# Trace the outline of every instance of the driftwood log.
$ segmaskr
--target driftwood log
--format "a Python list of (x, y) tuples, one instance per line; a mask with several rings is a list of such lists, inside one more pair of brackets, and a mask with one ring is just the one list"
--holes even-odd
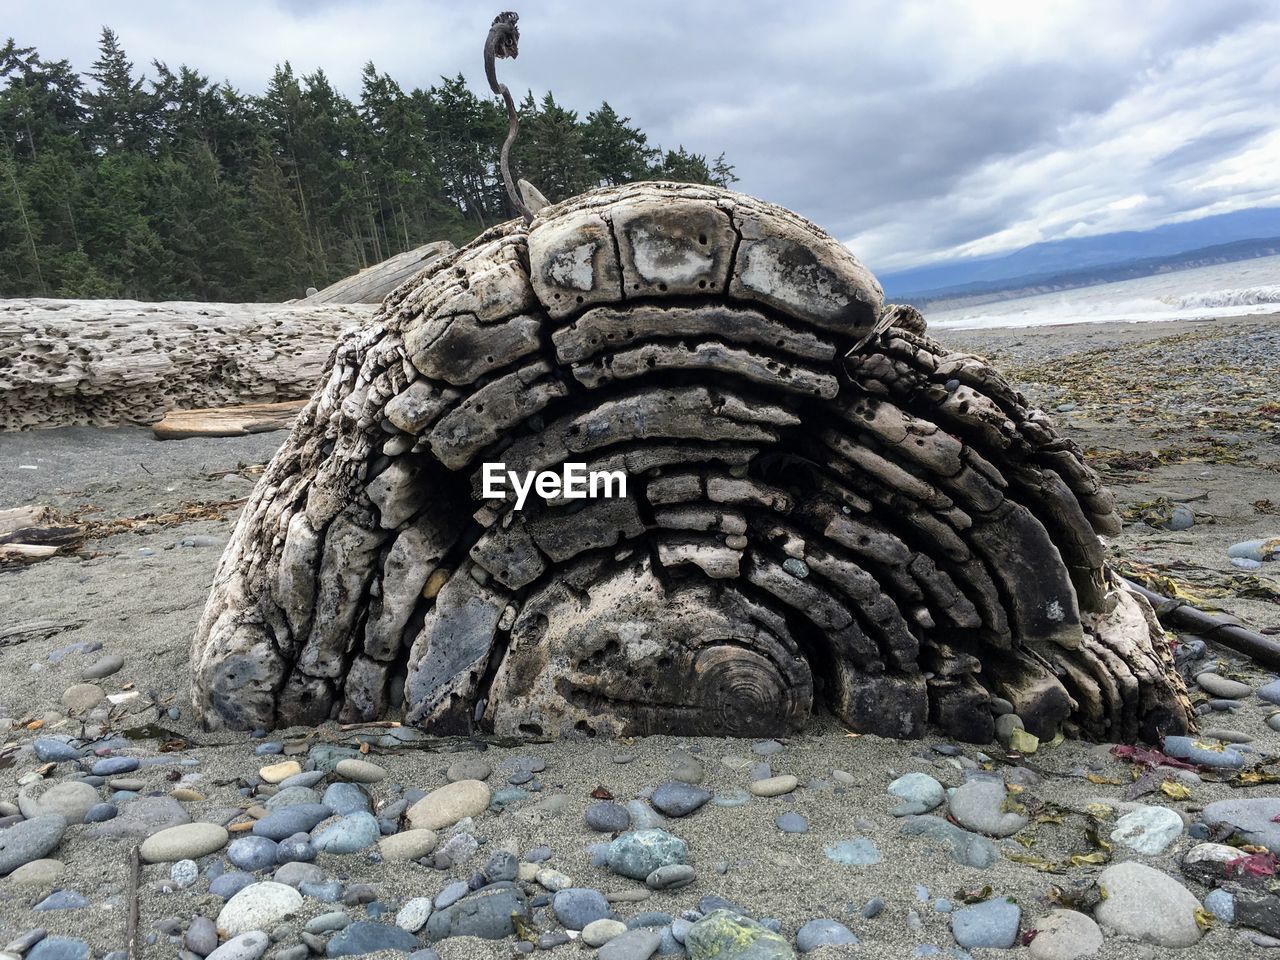
[(289, 428), (306, 401), (297, 400), (188, 410), (173, 410), (152, 426), (153, 435), (158, 439), (164, 440), (212, 437), (242, 436), (285, 429)]
[[(441, 734), (467, 731), (474, 716), (483, 728), (510, 735), (781, 734), (798, 729), (815, 710), (828, 709), (856, 731), (914, 738), (932, 722), (952, 737), (983, 743), (993, 736), (993, 697), (1009, 700), (1031, 733), (1128, 740), (1187, 730), (1191, 709), (1152, 609), (1106, 569), (1099, 536), (1119, 530), (1112, 500), (1072, 443), (980, 358), (946, 351), (911, 307), (884, 308), (876, 279), (842, 246), (795, 214), (737, 193), (684, 185), (643, 184), (592, 192), (491, 230), (389, 296), (374, 321), (343, 337), (320, 386), (254, 491), (224, 555), (193, 645), (194, 705), (208, 727), (245, 728), (395, 718)], [(484, 464), (502, 462), (509, 471), (560, 471), (566, 462), (625, 474), (627, 496), (608, 498), (482, 498)]]
[(455, 251), (454, 245), (447, 241), (435, 241), (397, 255), (332, 284), (306, 297), (302, 302), (309, 304), (331, 303), (338, 304), (377, 304), (398, 287), (435, 260)]
[(375, 308), (360, 305), (288, 304), (141, 303), (133, 300), (0, 300), (0, 431), (78, 425), (113, 426), (158, 421), (171, 409), (299, 399), (309, 396), (343, 330), (367, 324)]

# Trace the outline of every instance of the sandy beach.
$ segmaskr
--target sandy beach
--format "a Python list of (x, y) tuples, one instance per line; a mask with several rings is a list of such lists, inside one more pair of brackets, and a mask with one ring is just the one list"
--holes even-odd
[[(776, 918), (789, 940), (807, 920), (830, 917), (855, 931), (861, 946), (823, 948), (825, 956), (899, 957), (956, 954), (947, 911), (984, 887), (1017, 900), (1026, 932), (1053, 904), (1088, 886), (1108, 864), (1070, 859), (1099, 852), (1089, 836), (1091, 802), (1112, 806), (1099, 833), (1108, 835), (1137, 770), (1096, 744), (1067, 741), (1012, 763), (995, 746), (939, 753), (937, 738), (905, 743), (849, 734), (828, 717), (766, 756), (742, 740), (655, 737), (633, 742), (566, 741), (508, 745), (429, 739), (399, 747), (383, 746), (384, 730), (294, 729), (268, 732), (265, 738), (202, 731), (192, 722), (188, 691), (188, 647), (222, 549), (244, 499), (284, 434), (161, 442), (141, 427), (112, 430), (83, 427), (0, 435), (0, 508), (41, 503), (94, 525), (97, 535), (74, 554), (0, 572), (0, 730), (0, 802), (15, 803), (22, 783), (70, 777), (74, 762), (47, 769), (29, 747), (37, 736), (81, 734), (80, 722), (65, 716), (62, 695), (104, 654), (119, 654), (125, 666), (99, 683), (108, 694), (136, 693), (112, 713), (112, 731), (135, 737), (131, 751), (161, 761), (127, 774), (140, 794), (195, 791), (182, 805), (193, 820), (242, 823), (259, 766), (286, 758), (253, 752), (266, 738), (302, 760), (315, 744), (373, 744), (366, 755), (389, 774), (371, 787), (375, 810), (413, 788), (429, 791), (444, 784), (449, 764), (467, 755), (491, 765), (491, 790), (509, 787), (502, 765), (524, 754), (545, 763), (523, 795), (474, 819), (479, 852), (441, 872), (415, 863), (373, 863), (364, 855), (320, 855), (316, 865), (345, 884), (371, 883), (379, 901), (394, 905), (470, 877), (499, 846), (520, 854), (545, 843), (552, 851), (545, 865), (605, 894), (647, 892), (643, 885), (592, 865), (589, 845), (610, 839), (584, 826), (583, 811), (602, 790), (622, 802), (644, 795), (681, 767), (702, 768), (701, 786), (719, 796), (748, 786), (756, 762), (799, 779), (797, 791), (736, 806), (715, 803), (662, 826), (687, 841), (695, 883), (612, 906), (622, 920), (656, 910), (678, 917), (708, 895), (722, 896), (758, 918)], [(1114, 565), (1126, 574), (1156, 577), (1266, 633), (1280, 633), (1280, 580), (1268, 564), (1253, 572), (1232, 567), (1225, 551), (1234, 543), (1280, 535), (1280, 315), (1176, 323), (1102, 324), (947, 332), (939, 337), (948, 346), (986, 356), (1088, 454), (1117, 496), (1127, 523), (1110, 547)], [(0, 879), (0, 945), (34, 927), (86, 941), (96, 953), (125, 948), (129, 841), (89, 839), (90, 826), (72, 826), (56, 852), (66, 870), (56, 882), (27, 887)], [(993, 841), (1002, 856), (985, 870), (962, 865), (935, 839), (902, 836), (886, 786), (900, 774), (921, 770), (951, 788), (975, 765), (1013, 776), (1032, 822), (1012, 838)], [(140, 892), (143, 957), (174, 957), (192, 915), (216, 916), (222, 904), (205, 879), (176, 890), (166, 863), (143, 867)], [(1274, 707), (1251, 695), (1235, 711), (1204, 716), (1203, 725), (1245, 733), (1248, 764), (1280, 754), (1280, 734), (1264, 722)], [(1180, 798), (1157, 792), (1140, 802), (1171, 807), (1190, 821), (1211, 801), (1242, 796), (1278, 796), (1276, 785), (1248, 786), (1208, 772)], [(1265, 954), (1243, 929), (1216, 922), (1195, 945), (1176, 954), (1189, 959)], [(455, 938), (434, 944), (441, 958), (509, 957), (514, 942)], [(305, 899), (302, 910), (276, 926), (280, 948), (295, 944), (306, 920), (338, 908), (363, 918), (364, 908)], [(1178, 857), (1197, 842), (1185, 832), (1166, 852), (1149, 858), (1116, 844), (1107, 859), (1147, 862), (1179, 878)], [(1209, 648), (1206, 661), (1257, 688), (1271, 674), (1220, 648)], [(827, 857), (826, 848), (857, 837), (870, 839), (881, 861), (849, 867)], [(1132, 958), (1171, 955), (1161, 949), (1108, 936), (1099, 957)], [(55, 887), (84, 895), (87, 908), (36, 913), (30, 909)], [(1176, 532), (1157, 527), (1178, 503), (1194, 512), (1194, 525)], [(808, 820), (808, 833), (783, 833), (774, 818), (792, 810)], [(559, 928), (541, 907), (534, 914), (539, 931)], [(863, 906), (878, 896), (885, 908), (868, 919)], [(558, 955), (584, 953), (581, 943), (553, 948)], [(1181, 878), (1198, 898), (1208, 889)]]

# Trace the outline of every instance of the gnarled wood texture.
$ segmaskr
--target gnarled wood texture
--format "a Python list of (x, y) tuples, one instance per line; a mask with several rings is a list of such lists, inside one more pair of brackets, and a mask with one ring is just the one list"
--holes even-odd
[[(993, 737), (992, 696), (1008, 698), (1031, 732), (1129, 740), (1187, 728), (1190, 708), (1151, 610), (1107, 573), (1098, 536), (1118, 529), (1112, 500), (1071, 443), (983, 360), (943, 349), (912, 308), (884, 308), (878, 283), (847, 250), (797, 215), (739, 194), (687, 185), (641, 184), (590, 193), (490, 231), (391, 295), (373, 322), (343, 337), (321, 386), (256, 488), (224, 556), (193, 647), (194, 705), (210, 727), (258, 727), (394, 716), (436, 732), (463, 732), (476, 712), (497, 733), (623, 735), (657, 732), (758, 735), (792, 732), (823, 706), (859, 731), (918, 737), (931, 720), (953, 737), (982, 742)], [(625, 499), (482, 500), (481, 465), (495, 460), (516, 471), (554, 469), (568, 461), (627, 474)]]

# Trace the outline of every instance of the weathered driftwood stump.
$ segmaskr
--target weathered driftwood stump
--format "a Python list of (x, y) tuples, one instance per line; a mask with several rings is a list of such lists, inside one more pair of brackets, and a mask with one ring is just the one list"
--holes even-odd
[[(258, 485), (227, 549), (194, 643), (194, 704), (209, 726), (242, 728), (395, 717), (440, 734), (466, 731), (472, 718), (502, 735), (777, 734), (795, 730), (823, 706), (858, 731), (918, 737), (931, 720), (950, 736), (983, 743), (993, 736), (991, 697), (1008, 698), (1033, 734), (1148, 739), (1187, 727), (1190, 708), (1151, 610), (1107, 572), (1098, 535), (1119, 528), (1112, 500), (1069, 440), (980, 358), (945, 351), (912, 308), (883, 308), (878, 283), (847, 250), (797, 215), (739, 194), (699, 187), (643, 184), (592, 193), (543, 210), (530, 226), (506, 223), (436, 264), (388, 298), (374, 322), (342, 339), (324, 381)], [(625, 474), (627, 496), (587, 498), (482, 499), (485, 462), (518, 472), (556, 470), (571, 462)]]

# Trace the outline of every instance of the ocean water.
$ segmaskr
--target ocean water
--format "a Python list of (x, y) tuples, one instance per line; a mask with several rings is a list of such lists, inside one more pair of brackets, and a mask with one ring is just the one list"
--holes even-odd
[(945, 309), (924, 309), (931, 329), (951, 329), (1034, 326), (1087, 322), (1144, 322), (1274, 313), (1280, 313), (1280, 256), (1210, 266), (998, 302), (952, 307)]

